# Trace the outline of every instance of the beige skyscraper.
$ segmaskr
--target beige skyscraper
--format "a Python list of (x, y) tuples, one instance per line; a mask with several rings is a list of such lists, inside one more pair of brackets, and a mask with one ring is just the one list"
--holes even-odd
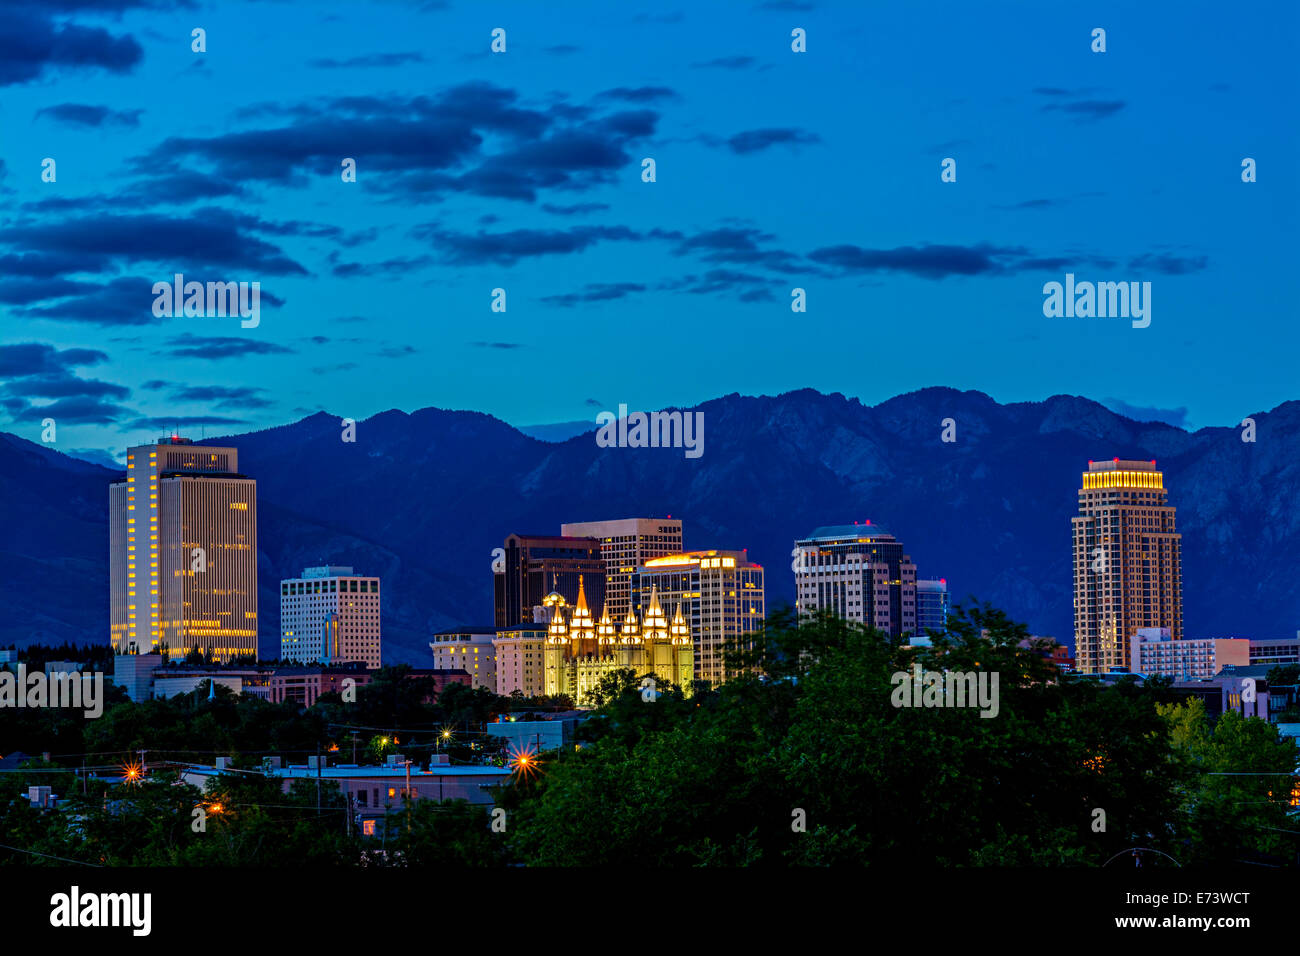
[(1082, 673), (1104, 673), (1112, 667), (1128, 667), (1132, 639), (1139, 628), (1168, 628), (1175, 642), (1183, 638), (1181, 596), (1181, 536), (1175, 531), (1175, 508), (1167, 504), (1167, 490), (1154, 461), (1115, 460), (1090, 463), (1079, 491), (1079, 515), (1072, 518), (1076, 668)]
[(639, 613), (649, 606), (649, 597), (654, 592), (663, 606), (681, 612), (694, 637), (694, 677), (717, 685), (736, 674), (725, 667), (725, 654), (729, 646), (746, 642), (748, 636), (761, 630), (765, 615), (764, 568), (748, 559), (746, 551), (707, 550), (668, 555), (650, 559), (632, 577), (633, 610)]
[(634, 572), (652, 558), (680, 553), (682, 549), (682, 520), (669, 518), (628, 518), (563, 524), (560, 531), (563, 536), (596, 538), (600, 541), (601, 555), (605, 563), (603, 606), (613, 620), (621, 622), (629, 610), (634, 610), (631, 598), (631, 580)]
[(115, 649), (125, 653), (147, 653), (165, 644), (170, 655), (182, 655), (195, 646), (221, 660), (258, 652), (256, 482), (238, 473), (237, 451), (233, 448), (194, 445), (190, 440), (172, 436), (155, 444), (128, 448), (126, 478), (110, 484), (110, 588), (111, 640)]

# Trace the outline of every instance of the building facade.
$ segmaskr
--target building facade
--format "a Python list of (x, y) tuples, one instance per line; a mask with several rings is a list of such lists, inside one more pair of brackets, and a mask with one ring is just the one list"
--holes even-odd
[(1300, 631), (1295, 639), (1250, 639), (1250, 664), (1266, 664), (1270, 665), (1300, 663)]
[(1079, 514), (1072, 519), (1076, 666), (1081, 673), (1103, 673), (1112, 668), (1127, 668), (1131, 661), (1131, 642), (1139, 628), (1168, 628), (1174, 641), (1182, 640), (1181, 537), (1175, 530), (1175, 512), (1154, 461), (1116, 460), (1090, 463), (1078, 493)]
[(352, 567), (342, 566), (306, 567), (300, 577), (282, 580), (280, 594), (281, 634), (280, 657), (284, 661), (331, 664), (361, 661), (371, 668), (381, 667), (381, 595), (379, 578), (356, 575)]
[(236, 448), (197, 445), (177, 436), (154, 444), (128, 447), (126, 477), (110, 483), (110, 634), (112, 646), (121, 653), (145, 654), (164, 647), (169, 656), (182, 656), (195, 647), (219, 661), (258, 653), (257, 545), (256, 481), (239, 473)]
[(1171, 628), (1139, 628), (1131, 640), (1130, 672), (1147, 676), (1167, 676), (1181, 681), (1206, 680), (1214, 677), (1223, 666), (1244, 667), (1250, 664), (1250, 642), (1245, 639), (1173, 639)]
[(680, 685), (688, 695), (693, 691), (693, 639), (679, 604), (670, 621), (660, 604), (657, 593), (652, 590), (645, 612), (639, 616), (630, 610), (622, 622), (616, 624), (605, 609), (598, 620), (593, 618), (580, 581), (578, 600), (571, 608), (558, 593), (548, 596), (545, 606), (550, 615), (544, 652), (544, 693), (549, 696), (565, 695), (580, 706), (589, 704), (601, 681), (615, 670), (631, 669), (638, 677), (652, 673), (661, 680)]
[(795, 542), (796, 607), (801, 620), (824, 611), (846, 620), (862, 623), (895, 638), (916, 634), (916, 568), (900, 541), (882, 527), (868, 523), (819, 527), (806, 537)]
[(589, 537), (544, 536), (511, 534), (505, 539), (502, 570), (494, 573), (495, 628), (499, 629), (533, 623), (532, 608), (542, 605), (548, 592), (557, 591), (570, 603), (576, 602), (580, 577), (584, 579), (590, 600), (603, 603), (605, 591), (605, 564), (599, 539)]
[(661, 604), (681, 609), (693, 638), (695, 679), (708, 681), (716, 686), (735, 674), (725, 666), (725, 653), (728, 646), (745, 646), (747, 637), (761, 631), (765, 616), (764, 568), (748, 559), (746, 551), (710, 551), (679, 553), (651, 559), (635, 571), (631, 580), (633, 601), (632, 610), (641, 616), (649, 607), (651, 596), (656, 594)]
[(502, 696), (509, 696), (517, 690), (526, 697), (538, 697), (545, 693), (543, 654), (548, 633), (546, 623), (529, 623), (498, 629), (493, 643), (496, 660), (496, 692)]
[(561, 525), (561, 535), (571, 537), (590, 537), (598, 540), (605, 569), (604, 607), (614, 620), (622, 620), (633, 607), (632, 578), (636, 570), (652, 559), (682, 552), (682, 521), (670, 518), (628, 518), (602, 521), (568, 523)]
[(948, 589), (946, 579), (917, 579), (916, 584), (916, 633), (921, 636), (928, 636), (931, 631), (946, 633), (950, 607)]
[(497, 633), (493, 627), (469, 627), (447, 630), (436, 633), (430, 646), (436, 669), (462, 669), (470, 674), (472, 688), (484, 688), (497, 693), (495, 640)]

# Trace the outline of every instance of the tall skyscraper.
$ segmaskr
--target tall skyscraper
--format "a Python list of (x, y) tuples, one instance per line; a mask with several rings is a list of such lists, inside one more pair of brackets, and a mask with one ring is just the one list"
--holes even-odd
[(561, 534), (565, 536), (597, 538), (600, 543), (601, 555), (605, 563), (604, 608), (615, 621), (622, 621), (631, 607), (631, 578), (636, 569), (655, 557), (680, 553), (682, 549), (682, 523), (680, 519), (662, 518), (626, 518), (601, 521), (569, 523), (561, 525)]
[(1162, 473), (1156, 470), (1156, 461), (1115, 460), (1090, 463), (1078, 494), (1079, 514), (1072, 519), (1076, 667), (1082, 673), (1104, 673), (1112, 667), (1128, 668), (1131, 658), (1131, 641), (1139, 628), (1168, 628), (1174, 642), (1183, 638), (1181, 595), (1181, 536), (1175, 531), (1175, 508), (1168, 504)]
[(895, 638), (916, 633), (916, 567), (899, 541), (882, 527), (867, 522), (863, 524), (823, 526), (795, 543), (796, 606), (801, 619), (824, 610), (844, 619), (864, 623)]
[(930, 630), (946, 633), (949, 610), (949, 595), (946, 579), (918, 579), (916, 583), (916, 608), (917, 612), (916, 633), (921, 636), (927, 636)]
[(570, 603), (577, 603), (580, 577), (584, 578), (587, 598), (598, 607), (603, 604), (605, 593), (605, 562), (601, 554), (601, 543), (593, 537), (546, 536), (511, 534), (504, 541), (503, 570), (494, 574), (495, 627), (499, 629), (533, 623), (533, 608), (542, 606), (547, 595), (555, 590)]
[(280, 597), (281, 625), (280, 656), (282, 660), (304, 663), (341, 663), (364, 661), (369, 668), (381, 667), (381, 607), (379, 578), (356, 575), (352, 566), (323, 566), (304, 569), (300, 578), (282, 580)]
[(194, 445), (190, 440), (174, 436), (154, 444), (127, 448), (127, 477), (110, 483), (110, 635), (113, 648), (124, 653), (147, 653), (165, 644), (170, 655), (183, 655), (194, 646), (220, 660), (258, 653), (256, 481), (239, 473), (235, 448)]
[(711, 550), (681, 553), (649, 559), (630, 576), (634, 612), (644, 614), (654, 592), (664, 608), (682, 608), (694, 642), (694, 671), (696, 679), (707, 680), (716, 685), (735, 675), (724, 667), (726, 645), (761, 630), (765, 615), (764, 569), (749, 560), (745, 551), (723, 551)]

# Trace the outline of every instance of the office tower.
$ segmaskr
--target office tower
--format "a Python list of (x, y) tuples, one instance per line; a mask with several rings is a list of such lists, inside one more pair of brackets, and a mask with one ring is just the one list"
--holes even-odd
[(946, 579), (917, 579), (916, 584), (916, 633), (920, 636), (927, 636), (931, 630), (946, 634), (950, 605)]
[(795, 570), (797, 607), (801, 620), (825, 610), (841, 618), (866, 624), (894, 638), (916, 633), (916, 567), (898, 540), (883, 528), (868, 523), (820, 527), (796, 543)]
[(477, 689), (481, 687), (497, 693), (494, 640), (497, 635), (494, 627), (463, 627), (437, 632), (429, 646), (433, 655), (435, 669), (444, 670), (462, 669), (470, 674), (472, 687)]
[(511, 534), (504, 541), (503, 571), (494, 573), (495, 627), (499, 629), (533, 622), (533, 609), (542, 605), (547, 594), (556, 590), (571, 604), (577, 601), (580, 577), (584, 577), (588, 599), (601, 607), (605, 592), (605, 565), (599, 542), (596, 538)]
[(659, 680), (680, 686), (688, 696), (693, 692), (693, 636), (679, 603), (671, 612), (661, 604), (657, 592), (652, 588), (641, 614), (629, 610), (622, 621), (614, 621), (606, 607), (597, 619), (592, 615), (581, 581), (577, 601), (571, 608), (559, 594), (548, 595), (542, 616), (550, 615), (543, 652), (544, 693), (550, 697), (565, 695), (581, 707), (593, 703), (592, 696), (604, 678), (617, 670), (631, 670), (637, 677), (654, 674)]
[(1082, 673), (1105, 673), (1108, 669), (1129, 667), (1131, 640), (1139, 628), (1169, 628), (1173, 641), (1183, 639), (1181, 593), (1180, 536), (1175, 530), (1175, 508), (1167, 504), (1167, 491), (1154, 461), (1115, 460), (1090, 463), (1078, 493), (1079, 515), (1072, 518), (1076, 665)]
[(371, 668), (381, 667), (381, 599), (379, 578), (356, 575), (352, 567), (342, 566), (305, 567), (300, 577), (282, 580), (280, 594), (281, 631), (280, 658), (285, 661), (332, 664), (361, 661)]
[(258, 653), (256, 481), (239, 473), (235, 448), (196, 445), (177, 435), (154, 444), (128, 447), (126, 477), (110, 483), (110, 634), (113, 647), (122, 653), (145, 653), (166, 646), (169, 656), (182, 656), (195, 647), (219, 660)]
[(650, 559), (631, 576), (633, 611), (641, 614), (649, 605), (650, 594), (656, 593), (663, 606), (671, 608), (681, 607), (694, 639), (694, 673), (696, 679), (709, 681), (716, 686), (736, 673), (725, 668), (725, 651), (729, 644), (744, 644), (745, 636), (760, 631), (765, 617), (764, 569), (749, 560), (745, 551), (709, 551), (686, 552)]
[(590, 537), (598, 539), (605, 566), (604, 607), (614, 620), (622, 620), (631, 606), (631, 581), (633, 573), (650, 559), (682, 552), (682, 523), (680, 519), (626, 518), (601, 521), (569, 523), (561, 525), (561, 534), (565, 536)]

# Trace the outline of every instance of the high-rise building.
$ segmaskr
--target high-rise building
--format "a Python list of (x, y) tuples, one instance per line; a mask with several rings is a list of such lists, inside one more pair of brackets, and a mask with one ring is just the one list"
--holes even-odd
[(650, 559), (631, 576), (632, 610), (644, 614), (653, 593), (665, 607), (681, 607), (694, 640), (694, 672), (696, 680), (709, 680), (715, 686), (735, 674), (725, 668), (725, 651), (729, 644), (743, 644), (745, 637), (761, 630), (765, 615), (764, 569), (749, 560), (745, 551), (724, 551), (710, 550), (680, 553)]
[(503, 570), (494, 574), (495, 627), (499, 629), (533, 622), (533, 608), (543, 605), (546, 595), (553, 591), (561, 593), (570, 604), (576, 602), (580, 578), (584, 578), (588, 598), (599, 606), (603, 603), (605, 592), (605, 562), (601, 554), (601, 543), (594, 537), (545, 536), (511, 534), (505, 539)]
[(1163, 478), (1154, 461), (1115, 460), (1090, 462), (1078, 494), (1079, 514), (1072, 518), (1076, 666), (1081, 673), (1104, 673), (1112, 668), (1127, 668), (1131, 660), (1131, 641), (1139, 628), (1168, 628), (1174, 642), (1183, 639), (1180, 536), (1175, 529), (1175, 508), (1168, 504)]
[(239, 473), (235, 448), (197, 445), (177, 435), (154, 444), (128, 447), (126, 477), (110, 483), (110, 637), (114, 649), (124, 653), (146, 653), (165, 646), (169, 655), (183, 655), (195, 647), (219, 660), (258, 653), (256, 481)]
[(299, 578), (282, 580), (280, 596), (281, 630), (280, 657), (285, 661), (331, 664), (360, 661), (373, 668), (381, 667), (381, 600), (379, 578), (356, 575), (352, 567), (342, 566), (306, 567)]
[(795, 543), (796, 606), (801, 620), (825, 610), (840, 618), (865, 624), (895, 638), (916, 633), (916, 568), (900, 541), (883, 528), (868, 522), (862, 524), (823, 526)]
[(927, 636), (931, 630), (946, 634), (950, 605), (946, 579), (917, 579), (916, 584), (916, 633), (920, 636)]
[(568, 523), (561, 525), (561, 534), (565, 536), (596, 538), (600, 543), (601, 555), (605, 563), (604, 607), (614, 620), (622, 620), (632, 607), (631, 579), (634, 572), (651, 559), (682, 552), (682, 523), (680, 519), (664, 518), (627, 518), (602, 521)]

